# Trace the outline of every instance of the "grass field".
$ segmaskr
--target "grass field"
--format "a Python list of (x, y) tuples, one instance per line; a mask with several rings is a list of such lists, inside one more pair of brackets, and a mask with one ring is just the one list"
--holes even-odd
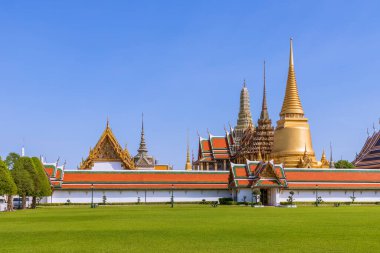
[(86, 207), (48, 207), (8, 213), (0, 213), (0, 252), (380, 252), (380, 206), (356, 207), (300, 207), (295, 209), (277, 208), (256, 208), (233, 206), (221, 206), (216, 208), (200, 205), (178, 205), (171, 209), (168, 205), (142, 206), (110, 206), (93, 209)]

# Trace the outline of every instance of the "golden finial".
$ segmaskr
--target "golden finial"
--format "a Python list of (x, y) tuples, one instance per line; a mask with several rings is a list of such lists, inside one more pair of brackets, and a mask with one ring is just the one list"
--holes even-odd
[(109, 117), (107, 116), (106, 128), (109, 128)]
[(296, 117), (299, 118), (304, 116), (304, 112), (300, 101), (296, 80), (294, 65), (293, 52), (293, 41), (291, 37), (290, 42), (290, 50), (289, 63), (288, 76), (286, 88), (285, 97), (283, 102), (282, 109), (280, 115), (282, 118), (286, 116)]
[(190, 156), (189, 141), (189, 132), (187, 129), (187, 145), (186, 160), (185, 169), (188, 170), (192, 170), (192, 168), (190, 160)]
[(260, 146), (258, 146), (258, 152), (257, 159), (258, 161), (262, 161), (262, 157), (261, 153)]
[(321, 160), (326, 160), (326, 158), (325, 149), (323, 149)]

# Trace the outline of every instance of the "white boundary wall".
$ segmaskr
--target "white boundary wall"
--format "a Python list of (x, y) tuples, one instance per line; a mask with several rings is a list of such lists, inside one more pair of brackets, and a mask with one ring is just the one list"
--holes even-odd
[[(96, 189), (94, 192), (94, 203), (102, 203), (105, 195), (107, 199), (107, 203), (136, 203), (140, 197), (140, 203), (149, 202), (170, 202), (172, 191), (168, 189), (169, 190), (103, 190)], [(178, 190), (174, 189), (174, 202), (199, 202), (204, 199), (207, 201), (216, 201), (220, 198), (226, 197), (231, 198), (234, 193), (238, 202), (243, 202), (246, 196), (245, 200), (249, 202), (252, 201), (252, 190), (249, 188), (241, 188), (236, 195), (236, 190), (231, 191), (227, 190)], [(318, 194), (324, 202), (352, 202), (351, 196), (355, 196), (355, 202), (380, 202), (380, 190), (318, 190)], [(270, 192), (268, 201), (270, 205), (278, 205), (282, 202), (286, 202), (292, 190), (295, 193), (293, 197), (295, 202), (315, 202), (316, 198), (316, 190), (268, 189)], [(54, 190), (52, 197), (45, 198), (40, 202), (45, 203), (66, 203), (68, 199), (72, 203), (91, 203), (91, 190), (60, 190)]]
[[(103, 196), (106, 196), (106, 203), (123, 203), (128, 202), (133, 203), (137, 203), (139, 196), (141, 203), (148, 202), (170, 202), (171, 200), (172, 190), (100, 190), (96, 189), (94, 192), (94, 203), (103, 203)], [(174, 190), (173, 193), (175, 202), (199, 202), (204, 199), (207, 201), (216, 201), (220, 198), (225, 197), (231, 197), (231, 192), (228, 190)], [(66, 203), (69, 199), (71, 203), (91, 203), (92, 194), (91, 190), (54, 190), (52, 197), (45, 198), (41, 203)]]
[(316, 191), (317, 190), (294, 190), (288, 189), (280, 191), (279, 196), (278, 203), (282, 202), (286, 202), (290, 191), (294, 191), (294, 202), (315, 202), (317, 193), (322, 199), (325, 202), (352, 202), (351, 196), (355, 196), (355, 202), (380, 202), (380, 190), (318, 190), (316, 194)]

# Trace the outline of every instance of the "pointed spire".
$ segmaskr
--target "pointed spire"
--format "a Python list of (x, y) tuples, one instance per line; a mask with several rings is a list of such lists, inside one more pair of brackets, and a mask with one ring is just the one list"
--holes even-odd
[(250, 108), (250, 104), (249, 93), (247, 88), (245, 78), (244, 80), (243, 87), (240, 94), (240, 105), (237, 123), (236, 129), (244, 130), (248, 127), (251, 122), (252, 124), (252, 118)]
[(141, 134), (140, 147), (139, 145), (138, 153), (142, 153), (144, 154), (148, 152), (145, 141), (144, 128), (144, 116), (142, 112), (142, 119)]
[(332, 145), (330, 141), (330, 157), (329, 166), (330, 168), (334, 168), (335, 166), (334, 165), (333, 158), (333, 154)]
[(326, 158), (325, 149), (323, 149), (321, 160), (326, 160)]
[(190, 156), (189, 141), (189, 135), (187, 132), (187, 147), (186, 162), (189, 163), (190, 163)]
[(188, 170), (192, 170), (192, 168), (190, 160), (190, 156), (189, 141), (189, 132), (187, 129), (187, 145), (186, 160), (185, 169)]
[(109, 117), (107, 116), (106, 127), (108, 130), (109, 126)]
[(286, 88), (285, 97), (283, 102), (282, 109), (280, 114), (281, 118), (288, 117), (294, 117), (299, 118), (304, 116), (304, 113), (299, 96), (298, 91), (296, 80), (294, 65), (293, 52), (293, 42), (291, 37), (290, 42), (290, 50), (289, 63), (288, 76)]
[(265, 62), (264, 60), (263, 71), (263, 83), (264, 81), (263, 89), (263, 93), (262, 108), (261, 112), (260, 119), (269, 119), (269, 116), (267, 108), (266, 93), (266, 75)]
[(262, 161), (263, 159), (262, 158), (260, 146), (258, 146), (258, 152), (257, 159), (258, 161)]

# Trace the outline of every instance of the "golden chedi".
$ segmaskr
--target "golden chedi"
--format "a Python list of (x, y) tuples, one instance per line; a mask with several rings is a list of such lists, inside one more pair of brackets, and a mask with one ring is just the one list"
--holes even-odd
[(283, 163), (285, 167), (291, 168), (300, 167), (316, 167), (319, 165), (316, 160), (313, 148), (308, 119), (304, 117), (304, 113), (299, 96), (296, 81), (293, 57), (293, 51), (292, 38), (290, 41), (290, 54), (288, 76), (285, 95), (279, 121), (277, 121), (277, 126), (274, 133), (274, 142), (272, 150), (271, 158), (275, 160), (276, 163)]

